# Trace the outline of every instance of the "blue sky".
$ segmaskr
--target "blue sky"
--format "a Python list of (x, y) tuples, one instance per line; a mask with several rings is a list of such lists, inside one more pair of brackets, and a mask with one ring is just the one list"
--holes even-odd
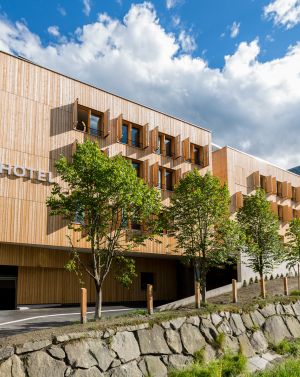
[[(300, 155), (296, 136), (299, 132), (300, 102), (300, 0), (166, 0), (156, 1), (100, 0), (44, 1), (40, 0), (0, 0), (0, 49), (23, 56), (40, 64), (121, 95), (183, 118), (212, 130), (215, 143), (228, 144), (286, 167), (300, 164)], [(285, 138), (277, 138), (284, 131)]]

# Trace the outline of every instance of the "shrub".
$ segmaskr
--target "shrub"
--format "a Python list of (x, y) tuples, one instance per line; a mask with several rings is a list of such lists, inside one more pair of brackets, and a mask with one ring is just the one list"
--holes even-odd
[(300, 375), (300, 360), (291, 359), (281, 364), (277, 365), (273, 368), (272, 369), (257, 373), (253, 376), (258, 377), (299, 377)]
[(290, 292), (290, 296), (300, 296), (300, 290), (294, 290)]

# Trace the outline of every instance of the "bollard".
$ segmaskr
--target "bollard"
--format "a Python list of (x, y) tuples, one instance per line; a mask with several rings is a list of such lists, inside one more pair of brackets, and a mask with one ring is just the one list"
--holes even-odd
[(235, 279), (232, 279), (232, 301), (233, 303), (237, 303), (237, 283)]
[(81, 323), (84, 324), (87, 322), (87, 289), (85, 288), (81, 288)]
[(153, 314), (153, 285), (149, 284), (147, 284), (147, 308), (148, 312), (150, 315)]
[(286, 277), (285, 276), (283, 280), (284, 282), (284, 295), (288, 296), (288, 278)]
[(195, 281), (195, 308), (199, 309), (200, 307), (201, 298), (200, 293), (200, 283), (197, 281)]
[(260, 281), (261, 291), (261, 296), (264, 300), (266, 297), (266, 291), (265, 284), (265, 280), (263, 277)]

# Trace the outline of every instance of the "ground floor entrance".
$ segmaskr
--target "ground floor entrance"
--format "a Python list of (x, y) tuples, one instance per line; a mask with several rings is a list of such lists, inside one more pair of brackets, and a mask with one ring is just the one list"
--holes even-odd
[(15, 309), (17, 304), (17, 284), (18, 268), (15, 266), (0, 266), (0, 310), (8, 310)]

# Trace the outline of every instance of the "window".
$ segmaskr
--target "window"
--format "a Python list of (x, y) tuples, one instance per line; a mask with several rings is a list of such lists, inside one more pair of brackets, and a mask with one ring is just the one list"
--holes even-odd
[(85, 219), (85, 214), (84, 210), (82, 210), (79, 206), (78, 204), (78, 208), (76, 210), (74, 218), (74, 221), (73, 221), (75, 224), (84, 225)]
[(277, 181), (277, 195), (281, 197), (282, 197), (282, 182)]
[(162, 183), (163, 169), (159, 169), (158, 172), (158, 188), (161, 189), (162, 189)]
[(150, 272), (141, 272), (141, 290), (145, 291), (146, 289), (147, 291), (147, 284), (151, 284), (154, 288), (154, 273)]
[(172, 138), (168, 137), (165, 137), (165, 155), (169, 157), (172, 157), (173, 153), (172, 155)]
[(132, 127), (131, 130), (131, 145), (135, 147), (140, 147), (140, 129), (136, 127)]
[(278, 216), (279, 220), (283, 220), (283, 207), (280, 205), (278, 205)]
[(195, 164), (200, 165), (201, 165), (200, 154), (200, 147), (193, 145), (193, 159)]
[(173, 189), (173, 172), (168, 170), (166, 170), (165, 175), (166, 185), (165, 185), (167, 190), (172, 191)]
[(76, 129), (79, 131), (85, 132), (91, 134), (89, 135), (98, 136), (102, 136), (103, 132), (103, 114), (94, 110), (89, 109), (82, 106), (78, 106), (77, 116), (77, 120)]
[(141, 177), (141, 163), (137, 161), (131, 161), (132, 163), (133, 168), (136, 170), (136, 173), (138, 177)]
[(122, 137), (121, 142), (125, 144), (128, 144), (128, 126), (127, 124), (123, 124), (122, 127)]
[(295, 201), (296, 201), (296, 187), (292, 187), (292, 200)]
[(157, 154), (161, 154), (161, 155), (169, 157), (173, 157), (174, 155), (174, 146), (175, 141), (174, 137), (168, 136), (164, 134), (160, 133), (159, 132), (158, 139), (158, 143), (157, 145), (158, 147), (156, 151)]
[(265, 190), (266, 188), (266, 177), (262, 175), (260, 175), (260, 187)]

